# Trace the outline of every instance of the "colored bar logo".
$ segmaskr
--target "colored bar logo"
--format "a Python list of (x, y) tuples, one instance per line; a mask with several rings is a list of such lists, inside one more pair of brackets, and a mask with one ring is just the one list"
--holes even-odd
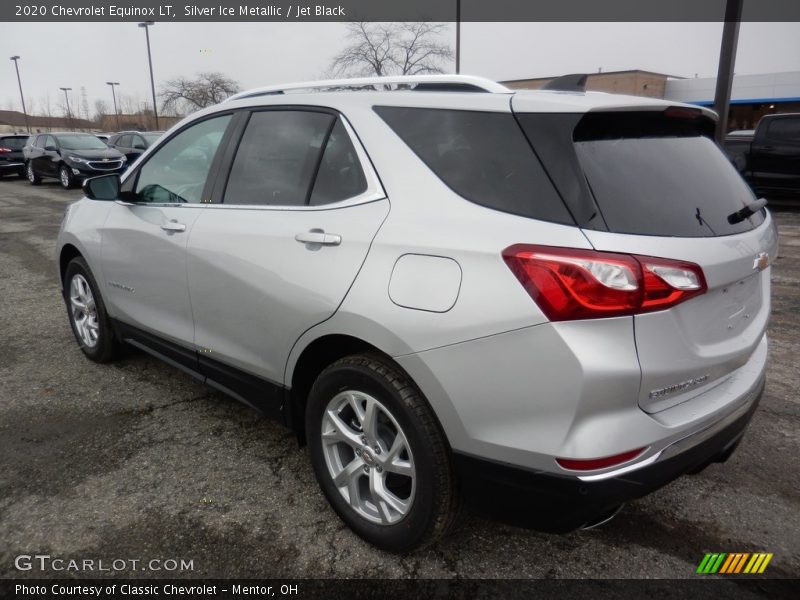
[(701, 574), (763, 574), (767, 566), (773, 557), (773, 553), (706, 553), (705, 556), (698, 567), (696, 573)]

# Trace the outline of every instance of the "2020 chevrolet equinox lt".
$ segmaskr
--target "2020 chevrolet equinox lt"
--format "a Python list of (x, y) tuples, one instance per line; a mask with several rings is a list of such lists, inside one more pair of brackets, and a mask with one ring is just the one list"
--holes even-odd
[(493, 82), (461, 75), (300, 83), (252, 90), (190, 116), (164, 135), (125, 173), (87, 180), (85, 197), (68, 208), (58, 237), (57, 260), (71, 327), (82, 351), (95, 362), (109, 362), (122, 342), (136, 346), (286, 423), (307, 443), (319, 485), (337, 514), (360, 536), (384, 550), (407, 551), (437, 539), (451, 526), (462, 500), (475, 508), (542, 531), (566, 531), (605, 519), (624, 502), (729, 456), (739, 442), (764, 389), (770, 302), (770, 259), (777, 254), (776, 225), (713, 141), (714, 112), (668, 101), (577, 91), (513, 91)]

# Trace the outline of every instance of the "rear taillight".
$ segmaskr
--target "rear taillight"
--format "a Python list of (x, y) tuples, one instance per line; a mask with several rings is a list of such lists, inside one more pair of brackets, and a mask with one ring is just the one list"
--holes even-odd
[(702, 270), (697, 264), (660, 258), (567, 248), (519, 244), (507, 248), (503, 253), (504, 260), (529, 294), (551, 321), (560, 321), (628, 315), (666, 309), (705, 292), (707, 288)]
[(5, 147), (0, 147), (0, 154), (12, 152), (13, 151), (9, 148)]

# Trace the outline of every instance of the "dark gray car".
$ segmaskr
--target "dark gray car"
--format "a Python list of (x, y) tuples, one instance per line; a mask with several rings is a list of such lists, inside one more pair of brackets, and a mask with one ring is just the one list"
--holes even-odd
[(57, 178), (65, 189), (70, 189), (85, 178), (112, 173), (121, 173), (127, 168), (127, 159), (123, 154), (109, 147), (94, 135), (85, 133), (50, 133), (31, 136), (23, 149), (27, 177), (32, 185), (39, 185), (43, 177)]
[(25, 172), (23, 154), (23, 148), (28, 136), (24, 135), (8, 135), (0, 135), (0, 177), (7, 175), (14, 174), (20, 177), (25, 177)]

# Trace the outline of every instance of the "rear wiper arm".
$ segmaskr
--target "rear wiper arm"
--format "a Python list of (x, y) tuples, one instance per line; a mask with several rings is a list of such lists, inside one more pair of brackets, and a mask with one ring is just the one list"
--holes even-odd
[(728, 224), (737, 224), (754, 214), (766, 206), (767, 202), (767, 198), (760, 198), (748, 204), (743, 208), (727, 216)]

